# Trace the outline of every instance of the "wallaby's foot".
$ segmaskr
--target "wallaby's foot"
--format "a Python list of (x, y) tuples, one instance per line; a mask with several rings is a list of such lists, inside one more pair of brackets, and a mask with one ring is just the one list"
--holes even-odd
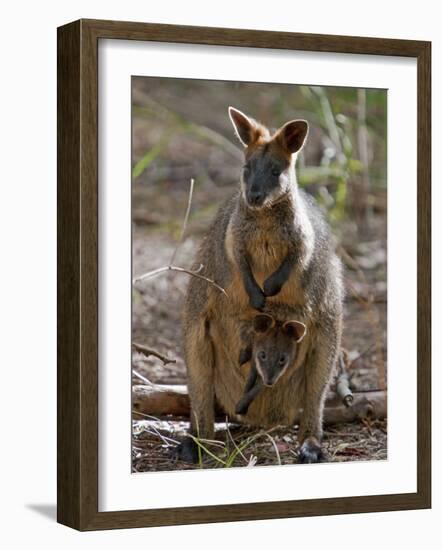
[(264, 283), (263, 286), (264, 295), (267, 297), (275, 296), (276, 295), (280, 292), (283, 285), (283, 281), (281, 281), (279, 277), (271, 275)]
[(265, 298), (266, 298), (263, 292), (259, 289), (260, 290), (254, 290), (250, 295), (250, 304), (252, 308), (257, 310), (259, 311), (263, 311), (265, 307)]
[(198, 463), (198, 447), (194, 440), (190, 437), (186, 437), (182, 442), (176, 449), (175, 454), (176, 458), (185, 462), (194, 464)]
[(315, 437), (309, 437), (302, 443), (299, 455), (299, 462), (303, 464), (317, 463), (325, 461), (325, 456), (318, 441)]

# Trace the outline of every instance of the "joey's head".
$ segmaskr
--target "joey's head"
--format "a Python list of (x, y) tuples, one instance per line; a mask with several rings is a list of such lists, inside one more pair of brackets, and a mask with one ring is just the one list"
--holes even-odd
[(308, 123), (304, 120), (293, 120), (286, 123), (273, 134), (264, 126), (233, 107), (229, 107), (229, 115), (237, 136), (245, 148), (245, 163), (243, 167), (241, 178), (241, 186), (242, 196), (247, 206), (252, 209), (258, 209), (272, 206), (289, 193), (296, 185), (296, 178), (294, 168), (297, 155), (303, 146), (308, 132)]
[(273, 386), (293, 363), (296, 357), (298, 345), (304, 337), (306, 333), (306, 326), (302, 323), (295, 320), (291, 320), (283, 322), (276, 321), (272, 316), (265, 314), (259, 314), (254, 317), (253, 324), (254, 339), (253, 344), (253, 361), (265, 386)]

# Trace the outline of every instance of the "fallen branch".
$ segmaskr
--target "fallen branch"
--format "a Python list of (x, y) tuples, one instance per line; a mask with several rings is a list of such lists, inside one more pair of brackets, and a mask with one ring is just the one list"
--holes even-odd
[(134, 412), (146, 415), (158, 417), (170, 415), (175, 416), (190, 416), (190, 403), (186, 385), (176, 385), (170, 386), (155, 384), (150, 385), (134, 385), (132, 393), (132, 405)]
[[(151, 384), (149, 385), (134, 385), (132, 393), (133, 397), (133, 412), (142, 415), (151, 415), (157, 417), (167, 416), (190, 417), (190, 401), (186, 385), (163, 385)], [(377, 391), (353, 392), (353, 403), (347, 407), (342, 404), (342, 399), (334, 394), (330, 394), (326, 400), (324, 412), (324, 421), (326, 425), (357, 421), (365, 418), (376, 419), (387, 418), (387, 391)], [(219, 407), (215, 413), (218, 418), (225, 418), (225, 414)]]
[(340, 398), (342, 402), (346, 407), (350, 407), (354, 400), (352, 391), (350, 387), (350, 379), (348, 371), (348, 356), (346, 351), (343, 348), (339, 356), (338, 365), (338, 374), (336, 382), (336, 393)]
[(183, 268), (176, 266), (170, 265), (166, 266), (156, 269), (134, 278), (133, 282), (134, 284), (143, 280), (149, 279), (154, 277), (162, 273), (169, 271), (173, 271), (185, 273), (192, 276), (199, 278), (207, 282), (212, 285), (216, 288), (226, 296), (228, 296), (224, 288), (223, 288), (210, 278), (204, 276), (199, 273), (203, 267), (202, 263), (198, 269), (194, 271)]
[(168, 357), (159, 352), (155, 349), (150, 347), (133, 342), (132, 347), (137, 351), (145, 356), (145, 357), (154, 356), (161, 360), (165, 366), (166, 365), (172, 363), (176, 363), (176, 360)]

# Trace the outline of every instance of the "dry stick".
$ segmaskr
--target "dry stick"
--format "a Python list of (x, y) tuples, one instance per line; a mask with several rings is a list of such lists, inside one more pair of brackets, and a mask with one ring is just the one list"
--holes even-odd
[(375, 348), (377, 347), (377, 343), (376, 342), (371, 344), (361, 352), (353, 359), (349, 361), (347, 369), (350, 369), (354, 364), (356, 362), (360, 359), (366, 355)]
[(167, 447), (170, 447), (172, 442), (175, 446), (179, 444), (180, 443), (176, 440), (163, 435), (156, 427), (152, 426), (149, 427), (151, 427), (153, 431), (152, 431), (148, 428), (145, 426), (143, 426), (143, 430), (145, 433), (149, 433), (151, 435), (156, 436), (162, 440)]
[(245, 461), (247, 463), (248, 461), (244, 454), (243, 454), (241, 450), (238, 446), (234, 440), (229, 428), (228, 423), (228, 418), (226, 415), (225, 424), (227, 433), (234, 446), (237, 451)]
[(162, 267), (137, 277), (133, 281), (134, 284), (140, 281), (152, 278), (162, 273), (169, 271), (174, 271), (188, 274), (195, 277), (203, 280), (207, 282), (215, 287), (227, 297), (227, 293), (224, 288), (219, 285), (213, 280), (200, 274), (199, 272), (204, 266), (201, 264), (198, 270), (194, 271), (183, 268), (176, 266), (171, 265)]
[(187, 274), (203, 280), (207, 282), (216, 288), (226, 296), (227, 294), (225, 290), (213, 280), (199, 273), (204, 267), (201, 263), (197, 270), (190, 270), (173, 265), (179, 247), (183, 240), (186, 231), (191, 208), (194, 185), (194, 179), (192, 178), (190, 182), (189, 197), (180, 237), (173, 252), (169, 265), (152, 270), (134, 278), (133, 280), (133, 284), (145, 280), (152, 278), (168, 271), (173, 271)]
[(278, 463), (278, 465), (281, 465), (281, 460), (278, 448), (274, 439), (268, 432), (264, 432), (264, 434), (271, 442), (274, 448), (276, 455)]
[[(168, 357), (159, 352), (153, 348), (148, 347), (134, 342), (133, 341), (132, 345), (136, 351), (141, 353), (147, 357), (151, 356), (155, 356), (159, 359), (166, 365), (170, 363), (176, 363), (176, 360)], [(138, 375), (139, 377), (142, 375)]]
[(134, 369), (132, 369), (132, 371), (133, 375), (134, 375), (144, 382), (144, 384), (149, 385), (153, 385), (152, 382), (138, 372)]
[(336, 380), (336, 393), (341, 399), (344, 405), (348, 407), (352, 405), (354, 398), (350, 386), (350, 380), (348, 370), (347, 361), (347, 357), (344, 351), (345, 350), (341, 350), (338, 361), (338, 371), (339, 373)]
[(191, 178), (190, 183), (189, 193), (187, 206), (185, 216), (184, 218), (180, 236), (177, 242), (169, 263), (169, 266), (173, 266), (176, 255), (179, 247), (182, 242), (187, 226), (191, 208), (192, 198), (193, 198), (194, 180), (195, 179)]

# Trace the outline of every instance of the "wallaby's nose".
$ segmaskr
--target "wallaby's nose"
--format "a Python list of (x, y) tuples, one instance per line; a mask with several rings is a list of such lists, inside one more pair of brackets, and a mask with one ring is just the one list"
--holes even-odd
[(251, 205), (260, 205), (263, 201), (264, 195), (262, 191), (258, 190), (250, 190), (249, 195), (249, 201)]

